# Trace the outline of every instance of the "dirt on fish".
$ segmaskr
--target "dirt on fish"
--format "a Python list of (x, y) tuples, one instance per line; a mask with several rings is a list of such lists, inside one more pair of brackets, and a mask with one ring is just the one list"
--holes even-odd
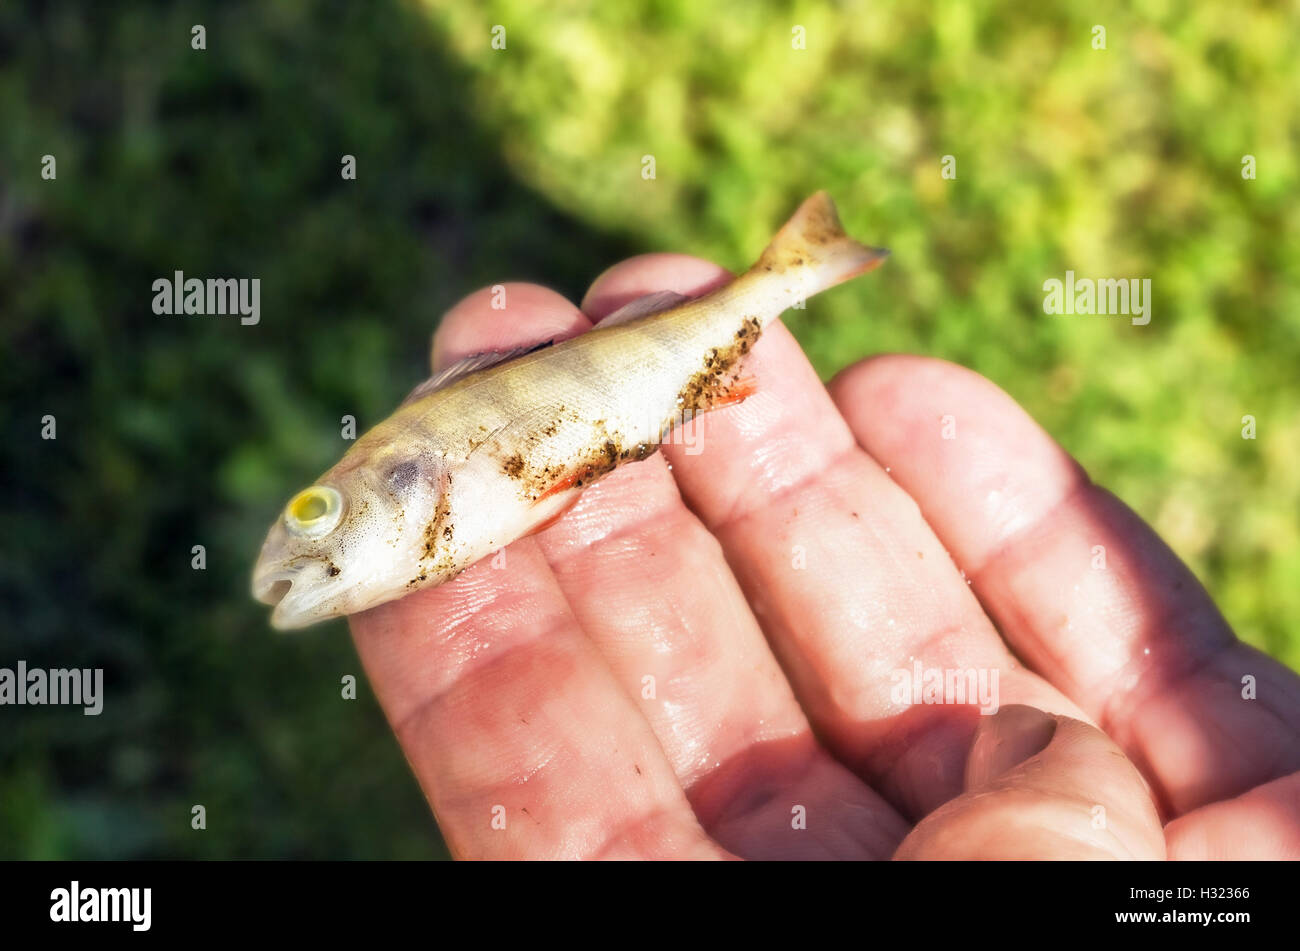
[[(658, 447), (655, 443), (646, 442), (624, 445), (618, 434), (610, 433), (603, 419), (592, 425), (591, 447), (584, 451), (569, 465), (549, 464), (540, 465), (532, 463), (523, 453), (514, 452), (502, 461), (502, 471), (519, 484), (522, 495), (535, 503), (550, 494), (572, 488), (586, 487), (625, 462), (642, 460), (653, 454)], [(546, 435), (554, 435), (559, 430), (559, 421), (553, 421), (540, 431)], [(567, 422), (580, 423), (576, 417)]]
[(678, 404), (682, 411), (704, 412), (720, 402), (726, 402), (731, 395), (736, 376), (737, 365), (757, 341), (763, 329), (759, 320), (753, 317), (746, 317), (741, 327), (736, 333), (733, 343), (723, 348), (713, 348), (706, 354), (703, 368), (692, 376), (678, 395)]
[(505, 459), (503, 466), (503, 471), (509, 476), (513, 478), (517, 478), (521, 476), (525, 468), (525, 461), (521, 453), (516, 452)]
[(424, 547), (419, 559), (420, 569), (418, 575), (407, 582), (407, 587), (412, 588), (427, 581), (430, 574), (451, 577), (449, 573), (454, 566), (454, 560), (449, 547), (443, 547), (442, 542), (450, 543), (454, 537), (454, 526), (450, 521), (451, 489), (451, 476), (447, 475), (440, 491), (433, 518), (424, 529)]

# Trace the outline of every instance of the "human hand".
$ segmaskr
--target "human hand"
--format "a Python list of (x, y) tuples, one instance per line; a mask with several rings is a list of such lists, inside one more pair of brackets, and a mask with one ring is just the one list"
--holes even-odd
[[(974, 373), (936, 360), (892, 355), (857, 363), (824, 388), (789, 332), (778, 321), (767, 330), (746, 363), (759, 391), (745, 402), (696, 419), (697, 455), (676, 444), (593, 485), (557, 524), (442, 584), (350, 618), (362, 663), (456, 857), (835, 858), (1300, 858), (1300, 677), (1236, 639), (1196, 579), (1136, 515), (1099, 487), (1001, 391)], [(538, 285), (507, 284), (507, 308), (494, 310), (484, 289), (450, 310), (435, 336), (434, 362), (576, 335), (629, 300), (665, 288), (695, 296), (731, 278), (701, 259), (661, 254), (629, 259), (599, 276), (579, 308)], [(909, 704), (890, 696), (918, 661), (922, 669), (995, 676), (1000, 713), (984, 717), (975, 703)], [(1258, 699), (1243, 699), (1243, 677), (1254, 678)]]

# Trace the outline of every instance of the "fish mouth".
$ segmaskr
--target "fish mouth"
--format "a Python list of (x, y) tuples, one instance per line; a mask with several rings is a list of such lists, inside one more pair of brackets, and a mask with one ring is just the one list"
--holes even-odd
[(293, 583), (291, 580), (277, 580), (270, 583), (257, 595), (257, 599), (268, 605), (277, 606), (290, 591)]
[(273, 606), (278, 606), (290, 591), (297, 576), (297, 572), (287, 569), (283, 570), (259, 573), (254, 576), (252, 587), (252, 592), (255, 599), (263, 603)]
[(274, 608), (271, 617), (271, 624), (274, 628), (282, 630), (304, 627), (325, 616), (319, 611), (320, 597), (310, 597), (310, 585), (299, 584), (300, 572), (294, 569), (280, 569), (259, 573), (253, 577), (252, 592), (255, 599)]

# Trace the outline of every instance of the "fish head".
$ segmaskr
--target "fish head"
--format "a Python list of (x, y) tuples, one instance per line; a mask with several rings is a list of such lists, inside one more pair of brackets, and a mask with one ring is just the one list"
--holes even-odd
[(364, 465), (345, 459), (317, 482), (292, 497), (268, 533), (253, 571), (252, 592), (255, 599), (274, 606), (270, 623), (278, 629), (298, 628), (335, 616), (355, 613), (405, 594), (414, 570), (418, 574), (420, 561), (433, 550), (429, 528), (436, 523), (447, 486), (438, 461), (425, 457), (388, 452)]

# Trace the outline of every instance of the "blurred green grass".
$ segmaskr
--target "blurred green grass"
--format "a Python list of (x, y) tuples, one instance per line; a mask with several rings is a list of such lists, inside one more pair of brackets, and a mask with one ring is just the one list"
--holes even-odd
[[(964, 363), (1006, 387), (1100, 480), (1153, 522), (1211, 590), (1242, 637), (1300, 669), (1300, 483), (1295, 448), (1300, 439), (1300, 226), (1294, 213), (1300, 129), (1297, 14), (1287, 4), (1041, 3), (642, 4), (481, 2), (79, 4), (30, 0), (0, 7), (0, 416), (8, 438), (0, 443), (0, 665), (104, 666), (109, 695), (100, 718), (53, 708), (0, 711), (0, 857), (257, 856), (421, 857), (445, 854), (421, 797), (367, 689), (355, 704), (339, 700), (339, 677), (361, 672), (341, 622), (289, 638), (271, 634), (245, 586), (261, 534), (286, 496), (339, 456), (338, 417), (377, 423), (424, 372), (429, 333), (440, 313), (465, 292), (502, 279), (538, 280), (576, 298), (599, 270), (635, 251), (680, 250), (742, 268), (801, 197), (827, 187), (852, 232), (894, 249), (889, 266), (786, 317), (824, 377), (874, 351), (915, 351)], [(262, 278), (262, 324), (155, 317), (150, 282), (174, 271)], [(1152, 323), (1044, 316), (1041, 283), (1072, 268), (1080, 276), (1150, 277), (1154, 295)], [(342, 154), (358, 156), (358, 181), (338, 179)], [(190, 830), (191, 804), (208, 807), (208, 832)], [(39, 180), (42, 154), (57, 155), (58, 181)], [(191, 23), (207, 26), (208, 50), (189, 49)], [(207, 545), (208, 570), (189, 570), (191, 545)], [(58, 441), (38, 439), (43, 414), (58, 417)], [(1257, 156), (1258, 180), (1241, 179), (1242, 155)], [(1091, 49), (1092, 25), (1107, 27), (1107, 50)], [(1245, 414), (1258, 419), (1258, 439), (1240, 439)], [(940, 177), (942, 155), (956, 157), (957, 180)], [(656, 179), (640, 178), (644, 154), (656, 156)], [(506, 50), (489, 46), (495, 24), (506, 26)], [(795, 25), (806, 28), (807, 49), (790, 48)]]

